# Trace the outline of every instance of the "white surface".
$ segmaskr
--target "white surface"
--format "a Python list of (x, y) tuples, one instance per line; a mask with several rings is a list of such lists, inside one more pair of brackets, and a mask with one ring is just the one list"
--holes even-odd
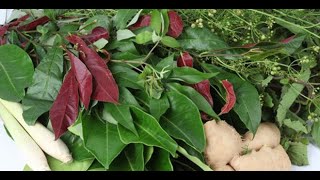
[[(17, 148), (12, 140), (6, 133), (0, 116), (0, 171), (17, 171), (22, 170), (24, 166), (26, 161), (22, 154)], [(293, 166), (292, 170), (299, 171), (320, 171), (320, 149), (312, 145), (308, 145), (308, 153), (309, 161), (310, 165), (308, 166), (301, 167)], [(9, 18), (10, 14), (11, 14), (12, 10), (0, 9), (0, 25), (4, 23), (5, 22), (5, 18)]]

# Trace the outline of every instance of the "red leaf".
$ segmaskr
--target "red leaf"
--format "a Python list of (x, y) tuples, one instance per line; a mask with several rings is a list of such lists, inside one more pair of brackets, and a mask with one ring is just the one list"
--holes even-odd
[(0, 37), (4, 36), (4, 35), (7, 31), (9, 27), (8, 25), (2, 25), (4, 26), (0, 26)]
[(225, 89), (227, 93), (226, 98), (226, 104), (223, 106), (219, 115), (227, 113), (233, 108), (236, 101), (236, 96), (234, 91), (233, 86), (229, 81), (225, 80), (222, 81), (223, 86)]
[(87, 44), (91, 44), (102, 38), (107, 39), (108, 41), (109, 37), (109, 33), (108, 30), (104, 29), (106, 28), (101, 27), (97, 27), (92, 30), (91, 34), (85, 35), (80, 37), (83, 39), (83, 40), (87, 42)]
[(151, 16), (149, 15), (142, 15), (144, 16), (140, 16), (137, 22), (129, 27), (130, 30), (135, 30), (139, 28), (149, 26), (151, 21)]
[(281, 41), (280, 42), (284, 44), (286, 44), (293, 40), (296, 36), (297, 35), (292, 35), (294, 36), (290, 36), (289, 38), (284, 39)]
[(38, 25), (42, 25), (48, 22), (49, 20), (50, 19), (46, 16), (39, 18), (25, 25), (18, 27), (18, 30), (27, 31), (35, 29)]
[(212, 118), (209, 116), (207, 116), (209, 115), (203, 112), (200, 112), (201, 118), (202, 120), (207, 121), (211, 120)]
[(206, 80), (202, 81), (196, 84), (192, 85), (192, 87), (196, 90), (208, 101), (211, 106), (213, 106), (213, 99), (211, 95), (210, 88), (210, 84), (209, 80)]
[(176, 38), (182, 33), (183, 29), (183, 23), (182, 19), (178, 14), (178, 13), (174, 11), (170, 11), (168, 12), (169, 20), (169, 27), (167, 35), (171, 36), (172, 37)]
[(180, 67), (186, 66), (191, 67), (193, 67), (193, 59), (188, 52), (184, 52), (177, 60), (177, 66)]
[(55, 138), (57, 139), (61, 137), (67, 130), (67, 128), (73, 124), (77, 118), (78, 115), (79, 105), (78, 82), (77, 84), (76, 78), (72, 70), (70, 70), (66, 76), (58, 95), (51, 108), (49, 114), (53, 129), (55, 134)]
[(12, 27), (17, 26), (22, 22), (23, 22), (31, 16), (28, 14), (26, 15), (25, 15), (12, 22), (9, 23), (9, 27)]
[(73, 54), (71, 52), (67, 51), (67, 53), (71, 61), (71, 69), (72, 69), (74, 73), (76, 78), (79, 85), (80, 100), (84, 105), (87, 110), (89, 108), (90, 100), (92, 92), (92, 76), (91, 74), (83, 62), (77, 57)]
[(5, 37), (0, 37), (0, 45), (3, 45), (7, 43), (5, 42), (7, 42)]
[(110, 70), (108, 68), (105, 61), (93, 50), (89, 48), (83, 40), (79, 37), (75, 35), (73, 35), (66, 37), (66, 39), (73, 44), (77, 45), (80, 52), (80, 58), (85, 64), (86, 65), (93, 76), (93, 88), (92, 99), (105, 102), (118, 103), (119, 97), (119, 90), (117, 85)]

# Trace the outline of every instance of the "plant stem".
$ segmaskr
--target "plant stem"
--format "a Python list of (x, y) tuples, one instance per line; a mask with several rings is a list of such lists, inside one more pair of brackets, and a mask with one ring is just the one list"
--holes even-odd
[(188, 154), (186, 150), (179, 146), (178, 147), (177, 151), (183, 155), (191, 161), (197, 165), (202, 169), (205, 171), (213, 171), (210, 167), (205, 164), (197, 158)]

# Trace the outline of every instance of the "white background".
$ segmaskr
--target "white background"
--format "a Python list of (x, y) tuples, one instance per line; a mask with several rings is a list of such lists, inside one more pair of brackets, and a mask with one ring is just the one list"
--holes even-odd
[[(14, 143), (11, 139), (6, 133), (2, 123), (1, 116), (0, 118), (0, 171), (17, 171), (22, 170), (24, 166), (26, 163), (25, 159), (21, 152), (19, 151)], [(312, 145), (308, 145), (308, 153), (309, 161), (310, 165), (308, 166), (301, 167), (293, 166), (292, 170), (313, 171), (320, 171), (320, 150), (316, 147)], [(7, 13), (7, 18), (8, 18), (11, 12), (11, 10), (7, 11), (4, 9), (0, 9), (0, 24), (3, 24), (5, 20)]]

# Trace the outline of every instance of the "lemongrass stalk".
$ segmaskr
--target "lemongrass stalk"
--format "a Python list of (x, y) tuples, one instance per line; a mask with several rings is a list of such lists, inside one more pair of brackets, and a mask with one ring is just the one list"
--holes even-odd
[(42, 150), (51, 156), (63, 162), (63, 163), (67, 163), (72, 162), (72, 155), (71, 155), (69, 150), (65, 143), (60, 139), (55, 140), (55, 138), (54, 133), (53, 133), (47, 128), (40, 123), (35, 123), (35, 125), (31, 126), (27, 124), (26, 123), (23, 117), (23, 111), (22, 106), (20, 103), (5, 101), (7, 100), (0, 99), (0, 101), (17, 120), (30, 135), (41, 148)]
[(49, 166), (45, 155), (38, 145), (36, 143), (29, 135), (13, 116), (10, 113), (4, 105), (0, 102), (0, 115), (4, 123), (4, 124), (9, 132), (18, 148), (22, 151), (25, 156), (27, 160), (27, 163), (33, 170), (38, 171), (50, 171), (50, 167)]

